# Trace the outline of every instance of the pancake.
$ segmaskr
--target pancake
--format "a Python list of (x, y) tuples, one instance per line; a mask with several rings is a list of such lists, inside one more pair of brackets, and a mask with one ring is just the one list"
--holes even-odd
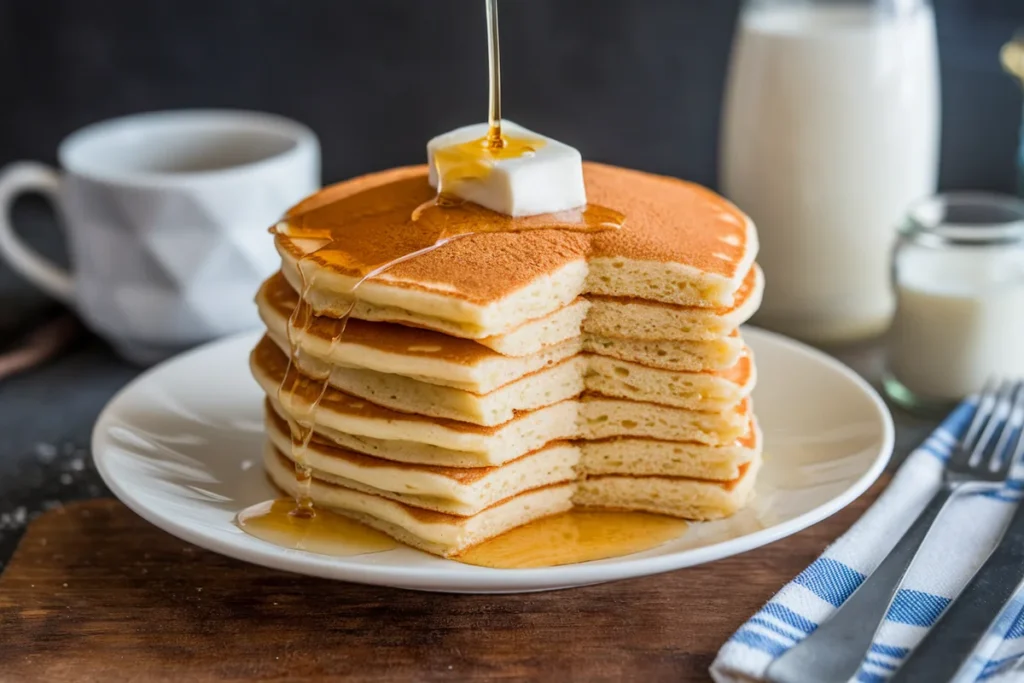
[(575, 506), (647, 512), (702, 521), (714, 520), (732, 515), (747, 503), (752, 491), (761, 460), (759, 456), (742, 466), (739, 478), (727, 482), (671, 477), (607, 475), (589, 476), (579, 481), (573, 500)]
[[(551, 346), (567, 340), (577, 340), (590, 307), (589, 301), (584, 298), (579, 298), (569, 305), (543, 317), (531, 320), (507, 332), (475, 339), (474, 341), (503, 355), (519, 357), (541, 352)], [(459, 326), (453, 325), (448, 329), (442, 329), (449, 334), (459, 336)], [(411, 324), (418, 324), (413, 319)]]
[[(756, 232), (748, 218), (715, 193), (684, 181), (595, 164), (585, 164), (584, 174), (590, 201), (617, 208), (629, 217), (621, 230), (588, 234), (546, 229), (468, 235), (395, 265), (360, 285), (354, 296), (361, 304), (459, 324), (459, 336), (481, 338), (501, 334), (562, 308), (583, 294), (641, 298), (670, 304), (717, 309), (731, 307), (752, 265), (757, 248)], [(414, 208), (433, 198), (424, 167), (410, 167), (360, 177), (326, 189), (289, 211), (276, 239), (284, 273), (293, 284), (310, 283), (302, 295), (318, 312), (336, 317), (351, 309), (353, 287), (367, 268), (432, 245), (436, 236), (411, 218)], [(499, 228), (510, 219), (494, 213), (487, 218), (485, 229)], [(332, 201), (331, 215), (345, 214), (345, 225), (328, 224), (325, 206)], [(337, 240), (327, 248), (327, 227)], [(361, 317), (366, 313), (357, 305), (354, 315)], [(303, 232), (302, 223), (318, 227)], [(302, 258), (302, 278), (296, 271)]]
[(708, 341), (639, 340), (605, 337), (589, 334), (584, 334), (582, 346), (584, 351), (611, 358), (635, 363), (646, 367), (681, 372), (721, 371), (732, 367), (738, 362), (746, 347), (737, 330), (725, 336)]
[(744, 400), (734, 408), (720, 413), (693, 411), (655, 404), (612, 398), (586, 393), (580, 400), (577, 437), (583, 439), (605, 439), (613, 437), (639, 437), (671, 441), (693, 442), (715, 446), (730, 444), (745, 434), (752, 413), (749, 400)]
[[(336, 446), (379, 458), (403, 463), (470, 468), (498, 466), (544, 447), (549, 442), (575, 438), (578, 407), (574, 401), (567, 401), (519, 416), (494, 433), (491, 439), (482, 441), (478, 450), (458, 450), (396, 437), (405, 436), (398, 433), (395, 438), (379, 438), (362, 434), (352, 434), (333, 428), (322, 421), (315, 425), (315, 434)], [(279, 415), (288, 416), (287, 411), (274, 399), (267, 398), (268, 402)], [(327, 422), (345, 424), (344, 416), (333, 418), (328, 416)]]
[[(281, 273), (296, 291), (305, 291), (303, 298), (320, 316), (338, 318), (348, 315), (353, 318), (378, 322), (391, 322), (438, 331), (456, 337), (478, 340), (491, 348), (508, 350), (510, 355), (522, 355), (536, 352), (543, 345), (530, 340), (539, 336), (546, 338), (548, 343), (554, 343), (578, 335), (579, 325), (572, 327), (573, 322), (582, 322), (583, 313), (572, 316), (565, 315), (565, 308), (579, 300), (586, 271), (586, 263), (580, 260), (551, 277), (546, 277), (515, 298), (513, 302), (525, 301), (519, 307), (522, 312), (518, 318), (505, 318), (500, 310), (491, 315), (468, 319), (459, 301), (449, 301), (436, 294), (429, 297), (434, 305), (428, 309), (435, 315), (365, 300), (340, 294), (324, 285), (316, 288), (304, 288), (303, 279), (330, 283), (331, 278), (318, 271), (309, 259), (303, 262), (303, 268), (312, 272), (301, 275), (298, 270), (299, 257), (310, 253), (318, 244), (302, 242), (309, 250), (291, 254), (281, 250), (279, 237), (278, 245), (282, 260)], [(546, 286), (556, 290), (551, 304), (529, 306), (527, 302), (546, 301)], [(376, 280), (369, 280), (358, 287), (359, 296), (375, 290)], [(344, 278), (334, 287), (343, 288), (352, 287), (352, 278)]]
[[(566, 511), (572, 507), (571, 499), (576, 487), (575, 483), (558, 484), (530, 490), (502, 501), (471, 516), (458, 516), (421, 509), (385, 498), (324, 481), (314, 476), (310, 483), (309, 493), (315, 505), (326, 508), (375, 528), (410, 546), (444, 557), (452, 556), (476, 544), (534, 520)], [(271, 481), (286, 494), (294, 496), (298, 490), (291, 462), (269, 444), (265, 450), (264, 467)]]
[(747, 349), (732, 367), (722, 371), (678, 372), (647, 367), (641, 364), (595, 355), (587, 355), (585, 386), (588, 391), (605, 396), (707, 412), (727, 411), (750, 395), (756, 382), (756, 373), (750, 353)]
[(577, 442), (582, 454), (578, 468), (581, 475), (631, 475), (680, 477), (727, 481), (739, 478), (741, 467), (760, 455), (762, 450), (762, 436), (755, 422), (751, 421), (746, 434), (731, 444), (711, 446), (693, 442), (677, 442), (638, 438), (617, 438)]
[(588, 296), (590, 307), (583, 325), (584, 333), (600, 336), (638, 340), (704, 341), (717, 339), (729, 334), (751, 317), (760, 305), (763, 293), (764, 279), (760, 268), (754, 265), (737, 296), (737, 305), (726, 308), (708, 310), (700, 307), (682, 307), (629, 297)]
[[(573, 356), (556, 365), (533, 372), (483, 395), (459, 389), (431, 384), (395, 374), (330, 365), (304, 355), (298, 355), (294, 361), (296, 368), (308, 377), (326, 377), (332, 386), (346, 393), (398, 411), (489, 426), (501, 424), (513, 418), (519, 412), (534, 410), (577, 396), (583, 391), (586, 357)], [(267, 335), (285, 354), (288, 350), (288, 343), (275, 335)]]
[[(265, 282), (256, 297), (258, 310), (271, 335), (279, 339), (290, 339), (307, 355), (341, 367), (356, 367), (404, 376), (436, 384), (485, 394), (533, 372), (558, 363), (576, 354), (581, 349), (578, 325), (569, 336), (542, 347), (538, 352), (518, 358), (501, 354), (479, 343), (424, 329), (351, 318), (344, 325), (338, 320), (316, 315), (304, 329), (294, 328), (288, 337), (288, 322), (300, 298), (279, 272)], [(581, 322), (587, 306), (586, 301), (580, 300), (571, 305), (570, 317)]]
[[(321, 480), (398, 501), (416, 507), (462, 516), (472, 515), (500, 501), (530, 489), (576, 479), (575, 467), (579, 459), (579, 450), (567, 442), (552, 442), (540, 449), (509, 462), (500, 467), (460, 468), (399, 463), (369, 456), (337, 446), (316, 435), (302, 452), (302, 460)], [(285, 457), (292, 459), (292, 439), (288, 423), (270, 408), (266, 416), (268, 441)]]
[[(339, 433), (353, 437), (378, 447), (384, 442), (401, 442), (415, 447), (422, 453), (421, 446), (435, 447), (449, 451), (467, 451), (466, 462), (471, 466), (499, 464), (538, 449), (550, 441), (571, 438), (575, 435), (579, 407), (574, 399), (517, 415), (511, 420), (498, 426), (483, 426), (389, 410), (332, 388), (327, 388), (316, 414), (316, 431), (329, 437)], [(257, 347), (250, 359), (254, 376), (282, 416), (292, 420), (307, 415), (318, 392), (320, 387), (300, 378), (296, 390), (277, 395), (288, 362), (272, 342), (268, 344), (274, 353), (266, 353), (267, 345)], [(363, 450), (347, 441), (334, 439), (340, 445), (383, 457), (386, 453)]]

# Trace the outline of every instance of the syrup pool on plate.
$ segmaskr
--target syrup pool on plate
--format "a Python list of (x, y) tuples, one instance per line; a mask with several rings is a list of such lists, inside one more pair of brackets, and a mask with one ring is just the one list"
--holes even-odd
[(496, 568), (529, 568), (548, 567), (599, 560), (641, 552), (656, 547), (681, 536), (687, 530), (687, 522), (671, 517), (635, 512), (600, 511), (596, 510), (573, 510), (562, 514), (548, 517), (514, 529), (471, 548), (451, 559), (467, 564)]
[(322, 509), (317, 509), (311, 517), (295, 514), (296, 504), (292, 498), (282, 498), (254, 505), (238, 514), (237, 523), (242, 530), (251, 535), (279, 546), (334, 556), (347, 556), (384, 551), (399, 547), (398, 543), (386, 535), (358, 522)]

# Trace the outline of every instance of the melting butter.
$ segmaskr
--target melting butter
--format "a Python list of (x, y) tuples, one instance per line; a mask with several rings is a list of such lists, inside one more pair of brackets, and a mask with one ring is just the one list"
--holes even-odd
[(463, 182), (486, 179), (497, 161), (531, 157), (547, 143), (543, 138), (521, 137), (505, 134), (500, 137), (503, 144), (495, 147), (487, 136), (439, 148), (434, 151), (433, 162), (438, 175), (438, 192), (442, 200), (454, 198), (453, 189)]

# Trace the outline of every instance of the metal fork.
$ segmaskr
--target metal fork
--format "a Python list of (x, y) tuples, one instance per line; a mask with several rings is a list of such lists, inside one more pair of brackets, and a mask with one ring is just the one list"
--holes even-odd
[(907, 531), (877, 568), (826, 622), (772, 663), (765, 674), (771, 683), (845, 683), (857, 673), (877, 631), (908, 569), (936, 519), (949, 500), (962, 489), (997, 488), (1005, 482), (1013, 458), (1006, 453), (1005, 444), (1013, 427), (1007, 427), (1014, 402), (1024, 400), (1024, 383), (990, 381), (980, 395), (975, 413), (966, 433), (954, 450), (945, 469), (941, 487)]

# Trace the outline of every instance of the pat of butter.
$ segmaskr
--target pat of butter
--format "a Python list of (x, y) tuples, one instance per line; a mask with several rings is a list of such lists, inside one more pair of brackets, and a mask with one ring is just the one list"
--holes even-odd
[[(437, 160), (440, 154), (444, 192), (500, 213), (516, 217), (559, 212), (584, 206), (587, 202), (580, 153), (574, 148), (503, 120), (502, 135), (509, 141), (508, 154), (491, 154), (482, 144), (479, 149), (467, 144), (485, 138), (488, 132), (487, 123), (465, 126), (433, 138), (427, 145), (430, 185), (438, 188), (439, 173)], [(516, 148), (529, 147), (524, 153), (516, 154)]]

